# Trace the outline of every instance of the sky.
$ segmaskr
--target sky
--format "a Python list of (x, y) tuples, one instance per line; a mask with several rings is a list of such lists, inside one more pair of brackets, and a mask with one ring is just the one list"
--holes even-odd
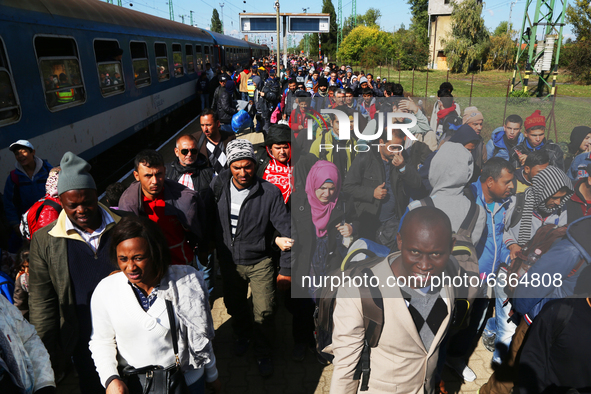
[[(274, 12), (274, 0), (226, 0), (221, 2), (217, 0), (172, 0), (175, 20), (181, 23), (184, 14), (184, 23), (190, 24), (190, 11), (193, 11), (193, 24), (209, 30), (213, 8), (217, 8), (218, 12), (222, 15), (220, 4), (224, 4), (223, 11), (223, 21), (226, 34), (241, 38), (242, 36), (239, 31), (239, 14), (243, 11), (256, 13), (263, 12)], [(411, 12), (406, 0), (391, 0), (376, 2), (357, 0), (357, 15), (364, 14), (370, 7), (379, 8), (382, 14), (379, 23), (382, 29), (386, 31), (396, 30), (403, 24), (408, 28), (411, 23)], [(512, 0), (490, 0), (485, 2), (483, 13), (486, 27), (492, 31), (503, 21), (508, 21)], [(167, 0), (123, 0), (123, 7), (165, 18), (169, 18), (169, 5)], [(280, 2), (281, 12), (294, 13), (301, 13), (305, 7), (309, 13), (321, 13), (322, 0), (310, 0), (288, 1), (284, 0)], [(515, 29), (520, 29), (525, 11), (526, 0), (517, 0), (514, 5), (511, 20)], [(343, 0), (343, 20), (352, 14), (352, 0)], [(565, 37), (573, 37), (567, 24), (563, 33)], [(269, 39), (270, 35), (256, 35), (254, 38)], [(534, 14), (535, 0), (531, 6), (530, 15)], [(335, 11), (337, 10), (337, 0), (333, 0)], [(300, 39), (301, 35), (297, 35), (296, 40)]]

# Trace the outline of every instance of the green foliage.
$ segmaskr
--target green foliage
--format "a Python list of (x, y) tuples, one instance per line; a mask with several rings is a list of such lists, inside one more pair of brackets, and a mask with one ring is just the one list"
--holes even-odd
[(398, 52), (398, 46), (392, 34), (380, 30), (376, 27), (359, 26), (352, 30), (350, 34), (345, 37), (339, 50), (339, 58), (342, 62), (357, 63), (361, 61), (365, 52), (371, 47), (379, 48), (380, 52), (380, 59), (385, 60), (385, 58), (395, 58)]
[(575, 42), (569, 45), (569, 52), (570, 57), (567, 69), (570, 73), (573, 80), (582, 84), (588, 85), (591, 84), (591, 67), (589, 66), (591, 63), (591, 41), (589, 40)]
[(566, 12), (566, 22), (573, 25), (572, 31), (577, 38), (577, 41), (587, 41), (591, 40), (591, 0), (574, 0), (574, 5), (569, 5)]
[(496, 37), (504, 35), (508, 33), (512, 35), (516, 33), (513, 29), (513, 24), (511, 24), (509, 31), (508, 28), (508, 22), (506, 21), (502, 21), (497, 27), (494, 31), (492, 35)]
[(394, 39), (399, 45), (398, 57), (395, 60), (397, 67), (400, 60), (400, 69), (416, 69), (424, 67), (427, 64), (429, 56), (429, 48), (428, 43), (423, 39), (421, 31), (413, 29), (407, 30), (400, 28), (394, 35)]
[(511, 37), (511, 33), (507, 34), (505, 29), (505, 32), (499, 35), (495, 35), (490, 38), (490, 47), (487, 60), (484, 66), (484, 70), (489, 70), (510, 69), (514, 63), (517, 51), (517, 44)]
[(365, 26), (370, 27), (378, 25), (378, 20), (382, 17), (380, 9), (370, 8), (365, 12), (367, 13), (361, 15), (357, 15), (357, 24), (358, 25), (354, 26), (352, 16), (346, 17), (343, 23), (343, 38), (347, 36), (356, 26)]
[(361, 57), (361, 63), (367, 68), (375, 68), (379, 64), (382, 59), (382, 47), (377, 45), (373, 45), (366, 48)]
[(509, 93), (508, 105), (517, 106), (527, 104), (532, 96), (531, 95), (531, 91), (526, 92), (523, 90), (516, 90), (514, 91)]
[(484, 20), (481, 16), (483, 5), (475, 0), (465, 0), (460, 3), (452, 1), (453, 9), (451, 17), (451, 33), (449, 38), (441, 40), (445, 48), (444, 50), (447, 57), (447, 63), (451, 70), (455, 72), (468, 72), (472, 65), (485, 61), (490, 47), (489, 34), (484, 24)]
[[(414, 38), (422, 43), (427, 46), (426, 50), (428, 51), (428, 46), (429, 42), (428, 37), (428, 23), (429, 19), (428, 10), (428, 0), (407, 0), (407, 2), (410, 6), (412, 16), (410, 30), (412, 30), (414, 34)], [(428, 52), (427, 57), (425, 63), (428, 61)]]
[(338, 27), (337, 24), (336, 12), (331, 0), (323, 0), (322, 13), (330, 13), (330, 20), (329, 33), (325, 33), (321, 34), (322, 52), (323, 56), (328, 55), (332, 59), (334, 59), (336, 54), (337, 32)]
[(214, 8), (212, 13), (211, 22), (211, 31), (214, 32), (223, 34), (222, 21), (221, 23), (220, 17), (218, 11)]

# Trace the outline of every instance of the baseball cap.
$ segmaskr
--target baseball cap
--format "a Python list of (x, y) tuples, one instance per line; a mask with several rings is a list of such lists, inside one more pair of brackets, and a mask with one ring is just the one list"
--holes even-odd
[(379, 76), (377, 76), (377, 80), (381, 80), (381, 77)]
[(9, 150), (13, 152), (19, 148), (19, 147), (23, 147), (28, 148), (32, 150), (34, 150), (34, 147), (29, 141), (25, 140), (19, 140), (13, 143), (9, 146)]
[(347, 73), (352, 72), (352, 69), (351, 68), (347, 68), (346, 71)]
[(361, 83), (359, 84), (364, 83), (368, 82), (368, 80), (364, 75), (363, 77), (361, 77), (359, 81)]
[(270, 75), (275, 75), (276, 71), (275, 69), (271, 69), (269, 72)]
[(222, 82), (223, 82), (227, 81), (227, 77), (224, 75), (223, 75), (219, 77), (219, 81)]

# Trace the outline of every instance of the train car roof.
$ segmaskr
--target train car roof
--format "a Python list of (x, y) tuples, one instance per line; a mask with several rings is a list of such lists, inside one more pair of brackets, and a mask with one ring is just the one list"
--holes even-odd
[(203, 30), (211, 35), (216, 43), (216, 44), (226, 46), (235, 46), (247, 48), (249, 47), (248, 42), (229, 36), (203, 29)]
[(196, 39), (207, 42), (213, 42), (213, 38), (202, 29), (136, 11), (97, 0), (19, 0), (18, 2), (10, 0), (0, 0), (0, 20), (16, 22), (31, 23), (42, 25), (60, 26), (71, 29), (106, 31), (134, 35), (141, 35), (192, 40)]

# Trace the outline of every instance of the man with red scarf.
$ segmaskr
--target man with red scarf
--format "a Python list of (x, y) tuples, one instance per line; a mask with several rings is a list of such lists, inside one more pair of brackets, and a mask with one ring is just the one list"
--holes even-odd
[(293, 169), (291, 161), (292, 154), (291, 143), (291, 131), (290, 127), (284, 124), (272, 124), (265, 138), (265, 149), (259, 151), (257, 159), (257, 176), (277, 186), (281, 191), (288, 210), (290, 210), (290, 197), (293, 190)]

